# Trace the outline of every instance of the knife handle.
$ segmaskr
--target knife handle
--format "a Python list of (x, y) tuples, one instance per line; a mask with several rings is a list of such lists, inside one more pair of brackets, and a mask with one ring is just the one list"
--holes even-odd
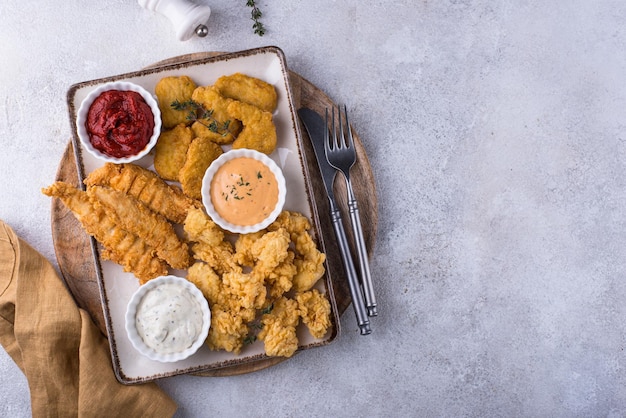
[(361, 277), (361, 282), (363, 287), (367, 312), (368, 316), (373, 317), (378, 315), (378, 310), (371, 277), (368, 258), (357, 202), (353, 192), (352, 187), (348, 179), (348, 205), (354, 237), (355, 239)]
[(356, 316), (361, 335), (366, 335), (371, 334), (370, 322), (366, 312), (365, 306), (358, 278), (350, 252), (348, 242), (344, 228), (340, 211), (331, 200), (331, 218), (339, 246), (342, 259), (348, 277), (348, 281), (352, 299), (352, 303)]

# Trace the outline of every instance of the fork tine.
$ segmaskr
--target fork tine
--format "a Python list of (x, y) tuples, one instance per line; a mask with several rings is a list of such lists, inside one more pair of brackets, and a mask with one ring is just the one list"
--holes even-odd
[(354, 146), (353, 143), (353, 138), (351, 130), (351, 128), (348, 117), (347, 107), (348, 106), (344, 105), (344, 109), (345, 123), (347, 130), (347, 143), (344, 136), (344, 143), (345, 141), (347, 147), (350, 148)]

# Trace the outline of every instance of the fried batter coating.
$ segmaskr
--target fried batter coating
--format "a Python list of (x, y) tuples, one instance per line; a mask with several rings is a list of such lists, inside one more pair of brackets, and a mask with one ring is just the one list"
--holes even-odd
[(217, 79), (214, 85), (222, 96), (250, 104), (268, 112), (272, 112), (276, 109), (277, 103), (277, 93), (274, 86), (262, 80), (240, 73), (223, 76)]
[(298, 303), (299, 312), (304, 324), (306, 325), (309, 331), (314, 338), (321, 338), (325, 335), (331, 324), (330, 319), (330, 304), (327, 298), (316, 289), (313, 289), (309, 291), (297, 294), (296, 299)]
[(324, 262), (326, 258), (324, 253), (320, 252), (308, 231), (312, 228), (309, 221), (304, 215), (295, 212), (283, 211), (273, 223), (268, 226), (268, 230), (275, 230), (281, 228), (286, 229), (289, 233), (297, 254), (294, 263), (297, 268), (297, 272), (293, 279), (293, 289), (298, 292), (302, 292), (310, 289), (323, 275), (325, 271)]
[(219, 306), (214, 306), (211, 312), (211, 325), (206, 343), (211, 350), (222, 350), (239, 354), (243, 346), (245, 337), (249, 334), (249, 330), (247, 325), (240, 316), (233, 315)]
[(255, 262), (254, 257), (252, 253), (252, 249), (254, 242), (263, 236), (267, 231), (265, 230), (261, 230), (253, 233), (244, 234), (240, 234), (235, 242), (235, 261), (242, 266), (253, 267)]
[(191, 208), (188, 213), (184, 222), (184, 230), (189, 240), (217, 246), (225, 239), (225, 232), (199, 208)]
[(324, 262), (326, 258), (324, 253), (320, 252), (317, 248), (315, 243), (307, 232), (298, 235), (295, 244), (296, 251), (298, 255), (294, 261), (297, 268), (297, 272), (293, 279), (293, 288), (298, 292), (302, 292), (311, 289), (316, 282), (322, 277), (325, 271)]
[(136, 164), (120, 164), (106, 163), (105, 165), (91, 172), (83, 182), (88, 186), (99, 185), (108, 186), (135, 197), (151, 209), (174, 223), (183, 223), (188, 211), (191, 207), (198, 207), (202, 204), (184, 195), (182, 191), (176, 187), (168, 184), (155, 173)]
[(105, 258), (121, 265), (126, 272), (132, 272), (142, 283), (153, 278), (167, 274), (168, 270), (166, 263), (154, 255), (157, 250), (145, 241), (120, 226), (119, 221), (113, 214), (109, 214), (102, 206), (93, 203), (87, 193), (67, 183), (61, 182), (56, 182), (41, 191), (48, 196), (58, 198), (63, 202), (79, 221), (86, 232), (97, 240), (105, 249), (101, 255)]
[(160, 135), (157, 143), (155, 147), (154, 162), (154, 167), (157, 172), (164, 180), (179, 181), (179, 172), (184, 165), (187, 158), (187, 152), (194, 137), (193, 131), (182, 123), (169, 130), (163, 131)]
[(202, 183), (205, 172), (211, 163), (220, 156), (223, 152), (221, 147), (207, 138), (196, 138), (191, 143), (188, 149), (185, 162), (180, 171), (178, 177), (184, 193), (191, 198), (200, 200), (202, 198), (201, 191)]
[(273, 308), (269, 313), (263, 315), (261, 321), (263, 328), (257, 337), (264, 342), (266, 355), (275, 356), (290, 357), (294, 354), (298, 347), (298, 341), (296, 332), (296, 328), (300, 319), (297, 302), (293, 300), (282, 297), (274, 303)]
[(217, 245), (211, 245), (201, 242), (196, 243), (192, 245), (192, 252), (196, 259), (204, 261), (212, 267), (218, 274), (222, 275), (228, 272), (237, 271), (235, 272), (242, 271), (242, 267), (237, 264), (234, 259), (234, 251), (232, 245), (227, 241), (223, 241)]
[(227, 110), (229, 104), (232, 100), (224, 97), (212, 86), (205, 86), (195, 88), (192, 96), (192, 100), (202, 105), (206, 111), (211, 111), (211, 120), (203, 119), (192, 124), (192, 129), (197, 137), (207, 138), (218, 144), (231, 144), (242, 129), (241, 121), (232, 118)]
[(285, 293), (290, 291), (293, 286), (293, 279), (297, 272), (297, 268), (294, 263), (295, 254), (290, 249), (286, 258), (274, 269), (268, 273), (265, 279), (266, 283), (269, 287), (269, 294), (272, 299), (280, 298)]
[(187, 76), (171, 76), (160, 79), (155, 86), (155, 92), (161, 113), (163, 127), (166, 129), (172, 128), (179, 124), (188, 124), (188, 110), (177, 110), (171, 105), (175, 102), (183, 103), (189, 101), (192, 97), (193, 92), (197, 86), (193, 80)]
[(227, 111), (230, 116), (241, 121), (243, 125), (243, 128), (233, 143), (233, 148), (250, 148), (266, 154), (271, 154), (276, 147), (277, 141), (276, 129), (273, 122), (272, 113), (264, 111), (257, 107), (240, 101), (233, 100), (227, 107)]
[(216, 305), (221, 305), (223, 306), (227, 304), (225, 300), (226, 295), (223, 289), (221, 278), (218, 275), (209, 265), (203, 262), (195, 262), (188, 270), (186, 279), (198, 287), (211, 306)]
[(121, 227), (138, 236), (156, 249), (156, 254), (173, 268), (182, 269), (189, 267), (191, 260), (188, 245), (178, 237), (172, 225), (162, 216), (152, 211), (135, 198), (126, 194), (106, 186), (92, 186), (86, 191), (95, 205), (103, 205), (105, 210), (116, 215)]

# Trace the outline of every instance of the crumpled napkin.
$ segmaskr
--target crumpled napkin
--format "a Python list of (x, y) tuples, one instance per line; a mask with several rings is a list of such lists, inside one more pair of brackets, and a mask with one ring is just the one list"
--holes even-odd
[(52, 266), (45, 258), (17, 236), (9, 226), (0, 220), (0, 343), (27, 377), (30, 390), (32, 413), (34, 417), (70, 417), (77, 416), (171, 417), (177, 409), (176, 404), (154, 383), (126, 386), (118, 382), (114, 374), (107, 340), (95, 325), (87, 312), (77, 307), (71, 295)]

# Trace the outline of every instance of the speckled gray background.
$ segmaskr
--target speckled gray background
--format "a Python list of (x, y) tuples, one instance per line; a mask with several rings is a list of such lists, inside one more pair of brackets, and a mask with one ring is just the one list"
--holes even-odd
[[(380, 223), (372, 267), (382, 316), (373, 321), (374, 334), (361, 338), (349, 309), (342, 318), (343, 334), (329, 347), (307, 351), (275, 367), (248, 375), (222, 378), (176, 377), (159, 383), (181, 405), (177, 416), (483, 416), (580, 417), (626, 415), (625, 345), (626, 291), (626, 213), (626, 166), (626, 4), (622, 1), (526, 1), (452, 0), (430, 1), (258, 1), (268, 33), (262, 38), (253, 34), (245, 1), (210, 1), (213, 10), (208, 38), (177, 42), (170, 22), (128, 0), (70, 1), (0, 1), (0, 138), (1, 218), (48, 258), (55, 263), (50, 227), (50, 200), (38, 191), (52, 181), (70, 134), (64, 93), (72, 83), (135, 70), (169, 57), (205, 50), (231, 51), (275, 44), (285, 51), (289, 67), (350, 108), (352, 121), (366, 147), (377, 183)], [(0, 350), (0, 416), (29, 416), (28, 383), (4, 350)]]

